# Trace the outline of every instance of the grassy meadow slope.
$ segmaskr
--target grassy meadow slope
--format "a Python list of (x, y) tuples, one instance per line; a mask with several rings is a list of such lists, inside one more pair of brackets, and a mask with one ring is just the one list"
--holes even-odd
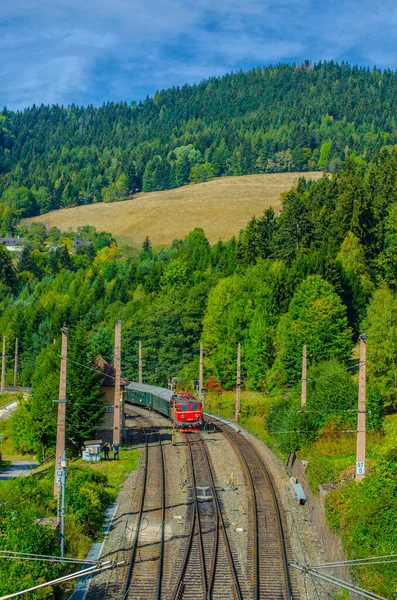
[(303, 176), (308, 179), (317, 179), (322, 176), (322, 172), (307, 172), (303, 173), (284, 173), (251, 175), (236, 177), (223, 177), (207, 182), (165, 191), (136, 194), (131, 200), (114, 203), (100, 203), (59, 210), (25, 220), (24, 223), (41, 222), (48, 227), (56, 226), (63, 231), (74, 230), (83, 225), (92, 225), (99, 231), (110, 231), (121, 244), (133, 243), (141, 244), (147, 235), (154, 245), (170, 243), (174, 238), (182, 238), (196, 227), (202, 227), (211, 243), (229, 239), (243, 228), (252, 216), (260, 216), (267, 207), (272, 206), (277, 212), (281, 207), (281, 193), (287, 191), (298, 182), (299, 177)]

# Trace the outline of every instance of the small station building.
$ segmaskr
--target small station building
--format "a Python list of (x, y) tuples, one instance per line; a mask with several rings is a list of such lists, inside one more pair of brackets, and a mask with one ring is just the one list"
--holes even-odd
[[(104, 420), (101, 426), (97, 431), (97, 439), (101, 439), (103, 443), (108, 442), (111, 446), (113, 439), (114, 402), (115, 384), (115, 369), (102, 356), (98, 355), (95, 359), (95, 363), (98, 370), (98, 376), (101, 386), (101, 392), (105, 401), (105, 413)], [(121, 395), (124, 395), (125, 386), (127, 385), (128, 381), (122, 378), (121, 381)], [(124, 427), (124, 415), (122, 415), (122, 427)]]

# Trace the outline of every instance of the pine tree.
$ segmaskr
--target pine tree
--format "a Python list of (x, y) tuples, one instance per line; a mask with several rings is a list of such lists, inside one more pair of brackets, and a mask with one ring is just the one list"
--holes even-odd
[(17, 285), (17, 279), (14, 267), (13, 267), (10, 253), (0, 244), (0, 283), (10, 287), (10, 288), (15, 289)]
[(67, 438), (77, 452), (81, 448), (82, 442), (95, 436), (96, 429), (101, 425), (104, 415), (104, 400), (100, 392), (100, 382), (95, 371), (94, 357), (90, 351), (86, 332), (81, 325), (76, 329), (71, 331), (69, 338), (67, 383)]
[(148, 236), (147, 235), (142, 245), (143, 252), (150, 256), (152, 255), (152, 246), (150, 240)]

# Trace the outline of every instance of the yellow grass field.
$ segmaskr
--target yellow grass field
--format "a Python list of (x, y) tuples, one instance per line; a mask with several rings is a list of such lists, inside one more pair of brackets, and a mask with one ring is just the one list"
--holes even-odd
[(92, 225), (99, 231), (108, 231), (122, 244), (141, 244), (148, 235), (153, 245), (168, 244), (175, 238), (182, 238), (196, 227), (202, 227), (211, 244), (221, 240), (225, 241), (238, 234), (252, 216), (259, 216), (271, 205), (277, 212), (281, 207), (281, 193), (286, 191), (296, 184), (300, 176), (304, 176), (308, 179), (318, 179), (323, 175), (319, 171), (305, 173), (289, 173), (263, 174), (235, 177), (223, 177), (208, 182), (160, 192), (140, 193), (126, 201), (106, 204), (99, 203), (55, 211), (36, 217), (24, 220), (24, 223), (39, 222), (43, 223), (48, 227), (56, 226), (63, 231), (74, 230), (83, 225)]

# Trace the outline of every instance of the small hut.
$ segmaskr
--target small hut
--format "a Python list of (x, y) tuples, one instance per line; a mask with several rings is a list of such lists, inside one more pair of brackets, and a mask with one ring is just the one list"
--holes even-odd
[[(98, 376), (101, 386), (101, 392), (105, 401), (105, 415), (104, 420), (101, 426), (97, 431), (97, 439), (101, 438), (105, 442), (112, 443), (113, 437), (114, 402), (115, 384), (115, 368), (107, 362), (102, 356), (98, 355), (95, 360), (95, 363), (98, 370)], [(124, 390), (128, 380), (121, 378), (121, 393), (124, 394)], [(123, 419), (123, 427), (124, 425), (124, 417)]]

